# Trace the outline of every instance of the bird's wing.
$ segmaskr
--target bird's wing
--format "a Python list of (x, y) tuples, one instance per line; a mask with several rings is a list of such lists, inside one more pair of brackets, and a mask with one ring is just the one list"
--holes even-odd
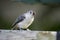
[(14, 26), (18, 23), (23, 21), (25, 18), (25, 16), (21, 15), (23, 16), (19, 16), (15, 21), (12, 26)]

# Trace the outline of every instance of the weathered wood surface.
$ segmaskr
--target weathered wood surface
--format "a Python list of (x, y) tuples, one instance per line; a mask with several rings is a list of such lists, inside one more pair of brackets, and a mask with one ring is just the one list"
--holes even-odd
[(0, 30), (0, 40), (56, 40), (56, 32), (46, 31), (25, 31), (13, 30)]

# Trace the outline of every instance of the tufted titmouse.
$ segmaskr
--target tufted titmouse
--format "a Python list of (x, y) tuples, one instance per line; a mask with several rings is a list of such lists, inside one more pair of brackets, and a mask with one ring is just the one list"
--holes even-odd
[(15, 22), (14, 22), (12, 26), (14, 27), (12, 29), (16, 28), (17, 27), (19, 28), (17, 29), (23, 30), (24, 29), (28, 30), (26, 29), (31, 25), (34, 20), (34, 17), (35, 13), (31, 10), (27, 12), (17, 18)]

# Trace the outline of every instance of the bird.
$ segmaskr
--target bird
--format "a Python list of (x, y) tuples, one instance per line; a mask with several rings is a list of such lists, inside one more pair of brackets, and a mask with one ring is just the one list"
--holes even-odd
[(16, 28), (20, 30), (29, 30), (28, 27), (32, 24), (34, 20), (35, 12), (32, 10), (30, 10), (25, 13), (17, 17), (17, 18), (13, 24), (12, 25), (13, 29), (12, 27), (12, 31), (15, 27)]

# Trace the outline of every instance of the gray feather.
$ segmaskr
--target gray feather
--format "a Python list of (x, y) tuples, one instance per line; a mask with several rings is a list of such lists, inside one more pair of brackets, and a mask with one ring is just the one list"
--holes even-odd
[(19, 16), (15, 21), (12, 26), (14, 27), (17, 23), (22, 22), (25, 18), (25, 16), (23, 15), (21, 16)]

